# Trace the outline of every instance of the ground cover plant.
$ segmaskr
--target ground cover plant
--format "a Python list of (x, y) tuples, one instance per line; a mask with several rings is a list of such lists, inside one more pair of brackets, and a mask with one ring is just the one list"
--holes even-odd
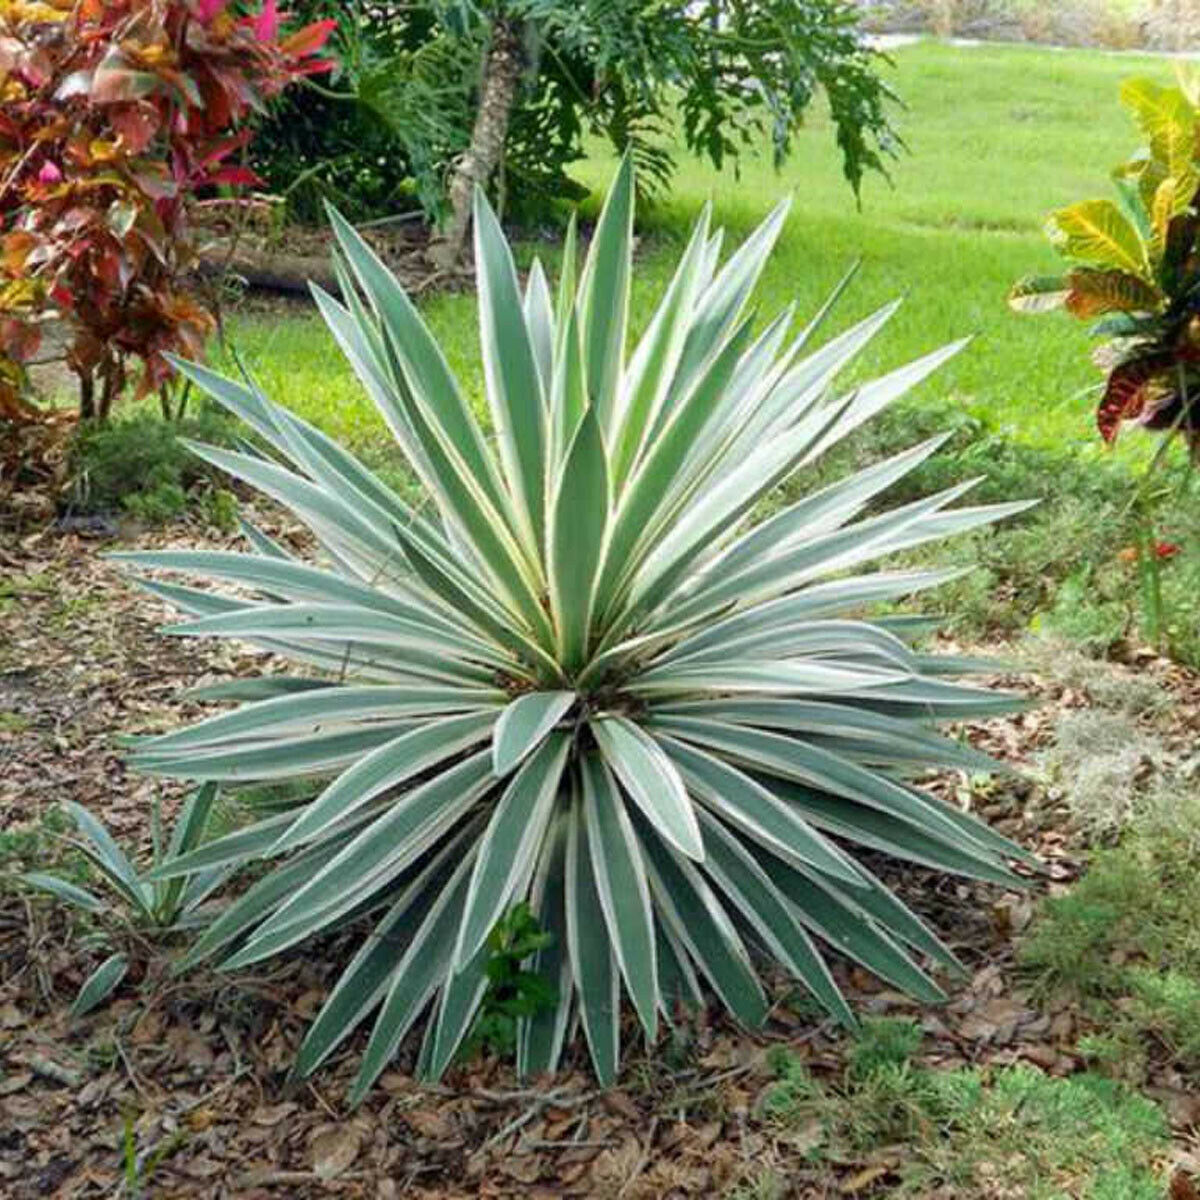
[(301, 565), (256, 537), (257, 555), (136, 554), (130, 564), (212, 575), (265, 593), (261, 602), (152, 583), (193, 617), (176, 634), (246, 638), (328, 671), (252, 684), (263, 701), (136, 745), (132, 763), (154, 775), (223, 783), (333, 777), (307, 802), (157, 868), (160, 875), (287, 856), (210, 926), (188, 961), (219, 955), (229, 968), (258, 962), (362, 912), (382, 919), (327, 1001), (300, 1053), (296, 1071), (307, 1075), (378, 1006), (354, 1095), (360, 1100), (431, 1001), (422, 1059), (435, 1077), (449, 1064), (488, 987), (489, 934), (516, 903), (527, 902), (551, 940), (531, 961), (556, 991), (556, 1003), (521, 1023), (520, 1069), (553, 1069), (576, 1006), (599, 1079), (616, 1078), (622, 986), (653, 1043), (661, 1016), (699, 999), (697, 971), (743, 1023), (758, 1024), (767, 1009), (748, 946), (784, 964), (838, 1020), (854, 1020), (810, 934), (922, 998), (942, 996), (915, 956), (955, 970), (955, 959), (914, 915), (827, 834), (968, 876), (1018, 884), (1004, 860), (1026, 858), (1016, 845), (896, 779), (923, 762), (987, 769), (987, 758), (925, 729), (928, 720), (1004, 710), (1012, 698), (950, 681), (973, 664), (914, 653), (902, 637), (908, 623), (853, 619), (866, 605), (944, 582), (941, 571), (854, 573), (881, 556), (988, 524), (1028, 503), (953, 507), (972, 482), (856, 522), (868, 502), (938, 448), (934, 438), (800, 499), (748, 531), (742, 521), (778, 483), (875, 415), (961, 348), (954, 344), (839, 397), (830, 384), (893, 313), (893, 304), (815, 350), (808, 344), (820, 319), (789, 340), (790, 311), (753, 337), (746, 304), (787, 212), (783, 205), (717, 270), (722, 237), (701, 218), (655, 318), (626, 359), (634, 189), (626, 158), (577, 281), (568, 250), (556, 301), (537, 265), (523, 297), (496, 218), (479, 192), (474, 213), (481, 331), (488, 400), (500, 450), (494, 457), (431, 337), (392, 274), (335, 214), (344, 305), (317, 289), (317, 301), (431, 500), (432, 512), (412, 508), (342, 449), (254, 389), (191, 364), (180, 368), (251, 426), (284, 461), (197, 446), (204, 458), (294, 509), (316, 535), (334, 569)]
[(818, 1181), (823, 1161), (857, 1153), (886, 1155), (888, 1148), (905, 1147), (895, 1165), (868, 1166), (847, 1181), (867, 1189), (877, 1179), (890, 1178), (885, 1195), (898, 1197), (1007, 1195), (1035, 1200), (1072, 1195), (1097, 1200), (1156, 1200), (1164, 1194), (1160, 1164), (1168, 1151), (1168, 1128), (1163, 1113), (1152, 1101), (1102, 1076), (1083, 1073), (1068, 1079), (1055, 1078), (1028, 1063), (989, 1069), (969, 1067), (937, 1068), (919, 1062), (918, 1053), (925, 1038), (917, 1021), (876, 1017), (863, 1023), (840, 1079), (821, 1079), (798, 1057), (781, 1048), (770, 1057), (778, 1082), (761, 1097), (762, 1111), (784, 1140), (799, 1140), (802, 1165), (771, 1189), (769, 1178), (758, 1183), (766, 1195), (781, 1195), (807, 1174)]
[(1093, 707), (1061, 716), (1045, 760), (1050, 779), (1067, 794), (1072, 819), (1085, 831), (1095, 851), (1086, 874), (1072, 889), (1043, 901), (1019, 952), (1023, 971), (1040, 996), (1052, 1003), (1067, 1003), (1089, 1030), (1079, 1040), (1079, 1050), (1094, 1070), (1139, 1087), (1167, 1071), (1191, 1082), (1200, 1068), (1200, 945), (1192, 917), (1197, 905), (1197, 865), (1200, 860), (1200, 807), (1195, 794), (1191, 738), (1179, 725), (1174, 699), (1153, 679), (1117, 689), (1107, 686), (1099, 664), (1083, 670), (1079, 683), (1092, 692)]

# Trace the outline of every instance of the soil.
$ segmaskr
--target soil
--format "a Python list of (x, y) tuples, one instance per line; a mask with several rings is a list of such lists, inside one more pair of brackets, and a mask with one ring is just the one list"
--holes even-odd
[[(288, 1085), (287, 1068), (352, 941), (331, 938), (244, 974), (172, 976), (167, 948), (126, 939), (134, 968), (107, 1007), (73, 1022), (67, 1011), (81, 981), (112, 949), (90, 943), (61, 908), (0, 881), (0, 1196), (109, 1197), (119, 1193), (131, 1162), (142, 1172), (145, 1196), (204, 1197), (696, 1196), (723, 1194), (771, 1163), (806, 1196), (836, 1196), (857, 1179), (873, 1180), (852, 1194), (881, 1196), (904, 1148), (815, 1168), (758, 1115), (772, 1077), (765, 1060), (771, 1046), (785, 1045), (823, 1078), (843, 1071), (844, 1039), (791, 1005), (782, 981), (767, 1026), (754, 1034), (735, 1028), (713, 1008), (672, 1041), (647, 1051), (629, 1024), (621, 1086), (598, 1092), (577, 1045), (562, 1073), (531, 1086), (493, 1059), (457, 1066), (438, 1087), (414, 1081), (408, 1045), (357, 1112), (344, 1102), (363, 1042), (359, 1036), (306, 1085)], [(39, 829), (48, 810), (68, 797), (92, 809), (124, 845), (148, 850), (148, 812), (154, 784), (126, 770), (117, 736), (165, 729), (200, 712), (179, 697), (186, 687), (271, 668), (263, 655), (156, 634), (168, 611), (100, 557), (107, 543), (30, 526), (0, 535), (0, 579), (9, 582), (0, 612), (0, 834), (12, 838)], [(1086, 853), (1061, 797), (1043, 787), (1032, 769), (1062, 709), (1083, 706), (1087, 699), (1050, 679), (997, 676), (991, 683), (1027, 691), (1039, 704), (1031, 712), (967, 726), (969, 740), (1017, 769), (985, 786), (954, 772), (929, 777), (928, 786), (1038, 852), (1046, 867), (1022, 893), (877, 863), (905, 899), (931, 921), (971, 970), (943, 1009), (920, 1008), (859, 970), (834, 966), (854, 1005), (866, 1013), (914, 1016), (927, 1031), (922, 1060), (931, 1065), (1032, 1063), (1056, 1076), (1084, 1069), (1073, 1048), (1084, 1029), (1071, 1007), (1038, 1007), (1015, 964), (1015, 949), (1039, 896), (1068, 885), (1081, 871)], [(1153, 1086), (1184, 1142), (1200, 1121), (1200, 1099), (1164, 1064)], [(1177, 696), (1181, 714), (1193, 720), (1200, 705), (1200, 679), (1159, 660), (1144, 659), (1126, 670), (1155, 673)], [(124, 546), (233, 544), (210, 530), (183, 527), (164, 533), (127, 533)], [(253, 515), (273, 535), (302, 547), (304, 539), (269, 510)]]

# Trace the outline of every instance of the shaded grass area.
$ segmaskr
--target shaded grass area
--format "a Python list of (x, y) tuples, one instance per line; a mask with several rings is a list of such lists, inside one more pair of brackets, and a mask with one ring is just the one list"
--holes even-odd
[(1149, 679), (1123, 680), (1121, 688), (1112, 688), (1101, 664), (1083, 665), (1071, 683), (1086, 693), (1093, 707), (1061, 715), (1045, 763), (1048, 779), (1065, 793), (1074, 820), (1096, 846), (1087, 874), (1069, 890), (1043, 900), (1019, 953), (1022, 968), (1038, 999), (1060, 1009), (1066, 1004), (1085, 1029), (1076, 1050), (1097, 1071), (1135, 1086), (1175, 1072), (1190, 1091), (1200, 1071), (1200, 933), (1194, 917), (1200, 906), (1200, 798), (1196, 786), (1190, 727), (1177, 711), (1173, 695)]
[(887, 1196), (1010, 1196), (1033, 1200), (1056, 1200), (1067, 1196), (1103, 1200), (1155, 1200), (1162, 1195), (1162, 1174), (1158, 1164), (1169, 1148), (1168, 1126), (1162, 1111), (1151, 1101), (1116, 1082), (1091, 1073), (1057, 1079), (1028, 1064), (986, 1069), (963, 1067), (943, 1070), (922, 1066), (916, 1059), (922, 1040), (921, 1028), (909, 1020), (879, 1018), (865, 1021), (840, 1082), (819, 1081), (799, 1058), (782, 1049), (771, 1058), (778, 1081), (765, 1097), (764, 1107), (792, 1161), (785, 1176), (766, 1168), (754, 1185), (738, 1193), (742, 1198), (783, 1196), (805, 1169), (794, 1164), (798, 1157), (818, 1179), (824, 1164), (873, 1153), (880, 1161), (842, 1182), (842, 1193), (868, 1192), (877, 1179), (890, 1178)]

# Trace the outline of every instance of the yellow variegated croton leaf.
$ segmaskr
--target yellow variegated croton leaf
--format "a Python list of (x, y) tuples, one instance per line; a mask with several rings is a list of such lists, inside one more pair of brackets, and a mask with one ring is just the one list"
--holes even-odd
[(1083, 320), (1100, 320), (1093, 331), (1110, 339), (1097, 359), (1108, 375), (1096, 420), (1103, 438), (1111, 442), (1123, 421), (1134, 420), (1150, 428), (1180, 431), (1194, 441), (1200, 416), (1192, 417), (1189, 395), (1200, 394), (1200, 360), (1191, 333), (1200, 305), (1200, 254), (1196, 253), (1200, 222), (1195, 202), (1200, 191), (1200, 79), (1181, 74), (1179, 86), (1170, 87), (1137, 77), (1124, 83), (1120, 95), (1146, 141), (1142, 148), (1113, 172), (1116, 198), (1088, 200), (1054, 212), (1047, 222), (1047, 236), (1071, 267), (1063, 276), (1026, 278), (1014, 287), (1008, 301), (1017, 312), (1036, 313), (1062, 309)]

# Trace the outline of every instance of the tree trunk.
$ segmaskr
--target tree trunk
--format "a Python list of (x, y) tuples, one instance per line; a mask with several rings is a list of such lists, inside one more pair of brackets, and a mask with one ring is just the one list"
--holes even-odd
[(486, 185), (502, 161), (509, 120), (515, 101), (523, 65), (519, 24), (500, 17), (493, 23), (491, 41), (484, 64), (479, 107), (469, 147), (454, 165), (448, 189), (451, 212), (440, 237), (430, 248), (430, 258), (439, 270), (454, 270), (461, 260), (470, 224), (474, 187)]
[(78, 374), (79, 382), (79, 413), (81, 421), (90, 421), (96, 418), (95, 400), (95, 384), (94, 377), (91, 372), (85, 372), (81, 370)]

